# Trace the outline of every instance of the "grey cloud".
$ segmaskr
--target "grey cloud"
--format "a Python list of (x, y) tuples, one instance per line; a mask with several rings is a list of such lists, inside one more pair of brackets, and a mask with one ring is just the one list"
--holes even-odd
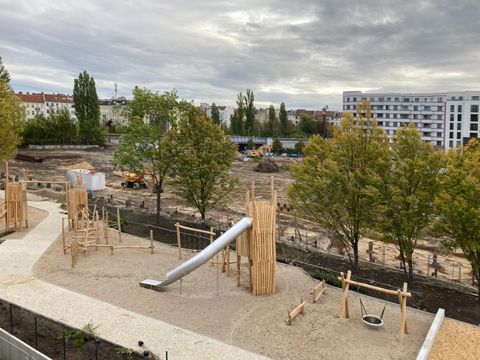
[(186, 1), (164, 2), (143, 0), (134, 2), (92, 1), (14, 1), (0, 0), (0, 53), (12, 75), (14, 87), (20, 90), (35, 90), (71, 92), (74, 77), (85, 68), (96, 80), (100, 96), (113, 96), (113, 82), (119, 83), (119, 94), (129, 96), (133, 86), (138, 85), (161, 91), (176, 88), (182, 98), (234, 104), (237, 93), (248, 88), (255, 90), (257, 102), (277, 104), (284, 100), (288, 107), (318, 108), (324, 105), (339, 107), (343, 90), (439, 91), (480, 88), (478, 62), (480, 53), (478, 19), (480, 4), (473, 0), (405, 1), (306, 0), (301, 2), (263, 0), (238, 2), (216, 1)]

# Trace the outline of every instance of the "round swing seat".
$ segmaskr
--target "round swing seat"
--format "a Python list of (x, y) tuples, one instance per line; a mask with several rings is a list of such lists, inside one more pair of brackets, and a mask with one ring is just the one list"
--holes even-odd
[(380, 327), (383, 325), (383, 321), (382, 318), (379, 317), (374, 315), (364, 315), (363, 317), (362, 315), (362, 319), (365, 324), (372, 327)]

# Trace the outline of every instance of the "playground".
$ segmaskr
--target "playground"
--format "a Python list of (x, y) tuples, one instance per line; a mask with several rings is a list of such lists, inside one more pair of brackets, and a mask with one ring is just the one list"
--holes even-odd
[[(406, 301), (416, 294), (410, 292), (406, 283), (395, 289), (385, 288), (354, 280), (350, 271), (337, 277), (343, 288), (332, 287), (311, 278), (295, 266), (276, 263), (275, 236), (276, 208), (276, 192), (272, 177), (270, 199), (256, 197), (254, 183), (247, 192), (246, 216), (215, 240), (213, 229), (199, 230), (176, 224), (177, 244), (169, 245), (154, 241), (152, 230), (148, 239), (122, 233), (121, 212), (110, 213), (103, 208), (89, 207), (87, 193), (81, 181), (74, 185), (65, 184), (67, 210), (60, 216), (50, 214), (44, 222), (38, 213), (32, 223), (24, 182), (8, 182), (5, 205), (8, 210), (6, 224), (15, 227), (18, 234), (26, 230), (25, 238), (36, 238), (36, 227), (43, 228), (42, 245), (32, 252), (33, 277), (26, 280), (24, 287), (32, 280), (41, 282), (43, 287), (54, 286), (56, 291), (66, 291), (92, 300), (81, 305), (81, 316), (98, 320), (99, 306), (112, 306), (116, 309), (166, 323), (175, 331), (186, 330), (250, 352), (277, 359), (312, 359), (324, 353), (329, 359), (366, 358), (414, 359), (417, 355), (432, 324), (433, 315), (409, 308)], [(362, 295), (354, 291), (366, 288), (389, 296), (388, 302)], [(196, 233), (206, 241), (205, 248), (183, 238), (188, 231)], [(172, 352), (181, 351), (185, 344), (177, 341), (168, 343)], [(56, 223), (51, 239), (46, 239), (47, 221)], [(145, 327), (142, 338), (155, 336)], [(29, 273), (18, 268), (18, 273)], [(127, 331), (132, 342), (132, 331)], [(52, 296), (47, 291), (42, 296)], [(234, 243), (236, 251), (230, 249)]]
[[(91, 250), (87, 256), (80, 255), (76, 268), (70, 268), (70, 256), (63, 255), (62, 244), (59, 238), (36, 265), (34, 275), (45, 281), (147, 316), (214, 338), (226, 343), (277, 359), (311, 359), (322, 353), (327, 354), (329, 359), (361, 358), (366, 359), (390, 358), (395, 359), (411, 359), (415, 358), (434, 316), (408, 308), (409, 333), (401, 344), (398, 338), (401, 314), (397, 301), (386, 305), (383, 328), (373, 329), (362, 323), (360, 306), (357, 294), (350, 292), (350, 319), (340, 319), (336, 317), (342, 298), (342, 289), (329, 287), (314, 305), (309, 291), (319, 283), (307, 276), (297, 268), (277, 263), (276, 284), (276, 293), (272, 295), (251, 296), (248, 286), (248, 270), (245, 262), (241, 269), (241, 287), (236, 287), (236, 266), (232, 263), (230, 278), (219, 270), (219, 286), (217, 295), (216, 277), (217, 271), (216, 264), (205, 264), (179, 281), (158, 292), (139, 287), (138, 283), (147, 277), (163, 278), (164, 274), (181, 263), (176, 247), (156, 243), (154, 255), (146, 250), (116, 250), (113, 256), (107, 249)], [(293, 320), (292, 326), (287, 326), (287, 312), (300, 303), (300, 297), (306, 301), (304, 313)], [(364, 296), (363, 301), (369, 312), (380, 314), (385, 302)], [(122, 234), (122, 244), (139, 245), (149, 245), (149, 240)], [(186, 257), (192, 256), (192, 252), (184, 251)]]

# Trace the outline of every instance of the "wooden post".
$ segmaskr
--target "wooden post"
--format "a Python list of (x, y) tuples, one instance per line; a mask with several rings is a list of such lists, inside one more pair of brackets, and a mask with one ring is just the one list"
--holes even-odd
[(237, 250), (237, 287), (241, 286), (240, 285), (240, 279), (241, 263), (241, 257), (242, 256), (238, 255), (238, 248)]
[(121, 235), (121, 230), (122, 232), (121, 226), (120, 211), (118, 207), (117, 208), (117, 224), (118, 228), (119, 240), (120, 244), (122, 242)]
[(4, 188), (5, 200), (6, 211), (5, 220), (5, 230), (8, 231), (9, 229), (9, 223), (8, 204), (8, 195), (7, 191), (9, 179), (9, 169), (8, 160), (6, 160), (5, 163), (5, 169), (6, 173), (5, 182), (5, 190)]
[(109, 242), (109, 215), (108, 211), (106, 211), (105, 224), (105, 242), (108, 246)]
[(66, 219), (62, 218), (62, 237), (63, 251), (65, 255), (66, 253), (67, 246), (66, 242), (64, 226), (64, 220)]
[[(210, 227), (210, 232), (211, 232), (209, 237), (210, 239), (210, 244), (212, 244), (213, 240), (213, 234), (214, 228), (212, 227)], [(210, 265), (213, 266), (214, 264), (213, 256), (210, 262)]]
[(180, 227), (179, 223), (176, 223), (175, 226), (176, 226), (177, 238), (177, 244), (179, 256), (179, 260), (182, 260), (182, 255), (181, 240), (180, 231)]
[(373, 262), (374, 257), (373, 254), (373, 241), (369, 241), (368, 244), (369, 261), (372, 262)]
[(153, 229), (150, 229), (150, 244), (151, 254), (155, 253), (154, 252), (153, 234)]
[(351, 278), (351, 272), (352, 271), (348, 270), (346, 279), (344, 276), (344, 273), (342, 272), (341, 271), (340, 276), (342, 284), (343, 291), (342, 300), (339, 311), (338, 316), (338, 317), (342, 318), (341, 317), (345, 316), (345, 318), (349, 318), (348, 296), (349, 287), (350, 283), (345, 280), (350, 280)]

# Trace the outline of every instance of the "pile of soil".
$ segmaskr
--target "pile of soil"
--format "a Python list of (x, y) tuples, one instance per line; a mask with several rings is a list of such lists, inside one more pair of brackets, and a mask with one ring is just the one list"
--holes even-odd
[(257, 172), (268, 173), (279, 172), (279, 167), (276, 162), (270, 159), (266, 158), (267, 159), (262, 159), (259, 164), (255, 167), (255, 171)]

